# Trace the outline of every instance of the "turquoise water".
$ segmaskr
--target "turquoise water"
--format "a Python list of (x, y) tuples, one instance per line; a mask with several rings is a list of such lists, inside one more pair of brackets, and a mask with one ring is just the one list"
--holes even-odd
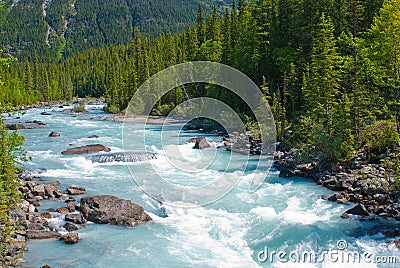
[[(369, 252), (377, 256), (395, 256), (400, 263), (400, 251), (380, 234), (373, 236), (365, 235), (368, 229), (383, 222), (362, 222), (352, 219), (343, 219), (339, 216), (350, 207), (323, 200), (322, 196), (329, 196), (332, 192), (302, 178), (282, 179), (275, 170), (268, 173), (248, 167), (238, 185), (223, 198), (206, 206), (194, 208), (185, 208), (164, 204), (168, 217), (161, 217), (160, 204), (149, 197), (140, 189), (132, 178), (126, 165), (117, 163), (102, 164), (92, 163), (89, 156), (64, 156), (59, 153), (73, 146), (100, 143), (111, 148), (113, 152), (122, 152), (122, 123), (102, 121), (95, 118), (107, 116), (99, 106), (88, 106), (90, 113), (83, 115), (71, 115), (58, 108), (49, 108), (50, 116), (39, 115), (44, 109), (34, 109), (21, 116), (20, 122), (34, 119), (41, 120), (47, 124), (43, 129), (19, 131), (26, 137), (25, 147), (32, 159), (25, 167), (42, 181), (61, 181), (61, 190), (73, 184), (87, 187), (87, 195), (98, 194), (109, 194), (128, 199), (144, 207), (154, 219), (152, 223), (130, 228), (105, 225), (90, 224), (78, 231), (82, 241), (74, 245), (66, 245), (57, 240), (29, 241), (23, 267), (39, 267), (45, 264), (55, 267), (397, 267), (396, 264), (353, 263), (329, 261), (314, 263), (284, 263), (269, 259), (262, 263), (257, 256), (267, 247), (269, 251), (299, 252), (310, 251), (320, 252), (338, 250), (337, 242), (344, 239), (348, 245), (347, 250), (338, 252)], [(167, 168), (163, 147), (159, 137), (161, 126), (149, 125), (145, 128), (147, 149), (159, 153), (159, 159), (152, 161), (166, 179), (177, 184), (192, 186), (205, 185), (224, 172), (231, 177), (240, 176), (240, 171), (222, 169), (223, 164), (230, 160), (230, 153), (221, 150), (215, 153), (215, 163), (202, 173), (188, 176), (178, 170)], [(193, 160), (200, 157), (201, 152), (191, 149), (192, 145), (184, 143), (186, 139), (202, 134), (180, 132), (180, 126), (173, 125), (163, 128), (170, 145), (179, 136), (177, 147), (184, 158)], [(267, 178), (256, 192), (247, 191), (255, 172)], [(60, 207), (66, 204), (56, 201), (43, 201), (39, 210), (44, 211), (50, 207)], [(131, 170), (136, 170), (138, 176), (145, 174), (148, 163), (135, 163)], [(62, 216), (55, 214), (51, 224), (58, 228), (62, 226)], [(58, 131), (63, 136), (56, 138), (47, 137), (51, 131)], [(87, 139), (91, 135), (98, 135), (99, 139)], [(142, 131), (143, 126), (137, 124), (137, 130)], [(218, 138), (209, 137), (215, 140), (214, 145), (218, 144)]]

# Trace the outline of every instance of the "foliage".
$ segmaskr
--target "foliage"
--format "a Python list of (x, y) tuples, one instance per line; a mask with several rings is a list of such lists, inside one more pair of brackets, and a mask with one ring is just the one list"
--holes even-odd
[(360, 147), (363, 147), (367, 149), (371, 152), (375, 154), (380, 154), (385, 152), (389, 149), (392, 149), (396, 143), (400, 142), (400, 138), (396, 128), (395, 124), (389, 121), (378, 121), (361, 132), (360, 139)]
[(168, 104), (163, 104), (156, 108), (154, 112), (155, 115), (159, 115), (166, 116), (172, 111), (175, 105), (172, 103)]
[[(46, 60), (49, 55), (56, 60), (60, 60), (65, 57), (87, 49), (109, 45), (119, 45), (129, 43), (134, 33), (134, 28), (137, 27), (147, 35), (155, 36), (165, 33), (171, 33), (180, 32), (193, 23), (196, 18), (197, 0), (171, 0), (167, 1), (159, 0), (131, 0), (127, 1), (111, 0), (55, 0), (51, 1), (33, 0), (23, 0), (19, 1), (7, 1), (7, 16), (1, 32), (1, 43), (12, 53), (16, 53), (17, 58), (33, 60), (35, 52), (42, 58)], [(205, 15), (213, 13), (212, 3), (216, 3), (221, 8), (227, 4), (223, 1), (203, 0)]]
[(18, 191), (20, 184), (19, 180), (15, 174), (20, 171), (20, 165), (21, 161), (25, 160), (25, 153), (22, 147), (24, 138), (16, 132), (10, 133), (6, 127), (4, 121), (0, 119), (0, 248), (1, 256), (4, 256), (6, 244), (10, 242), (10, 240), (13, 236), (13, 232), (16, 227), (12, 221), (10, 221), (10, 210), (16, 207), (16, 206), (20, 200), (20, 195)]
[(384, 160), (383, 165), (386, 170), (388, 175), (389, 185), (389, 190), (397, 194), (400, 190), (400, 149), (398, 148), (396, 149), (395, 149), (391, 156), (392, 156), (392, 158), (386, 159)]
[(105, 110), (109, 113), (114, 114), (118, 114), (120, 111), (118, 107), (110, 105), (107, 104), (105, 108)]
[(73, 107), (72, 110), (73, 112), (78, 113), (83, 113), (87, 112), (85, 105), (85, 100), (81, 100), (77, 102), (76, 102)]
[[(65, 42), (59, 40), (58, 57), (50, 53), (47, 59), (43, 57), (43, 50), (38, 46), (36, 56), (31, 46), (29, 61), (14, 63), (10, 69), (1, 73), (5, 80), (0, 92), (0, 100), (12, 106), (23, 105), (40, 101), (71, 100), (73, 96), (105, 97), (108, 111), (113, 113), (124, 111), (136, 91), (150, 76), (167, 67), (184, 62), (200, 60), (212, 60), (227, 64), (242, 71), (260, 86), (270, 105), (274, 116), (279, 140), (314, 146), (319, 158), (331, 161), (348, 158), (367, 141), (373, 143), (368, 147), (387, 148), (377, 137), (366, 140), (367, 131), (383, 120), (389, 124), (396, 123), (400, 132), (400, 95), (399, 0), (342, 1), (280, 0), (239, 1), (239, 6), (233, 1), (232, 6), (219, 15), (220, 8), (207, 5), (208, 1), (199, 6), (194, 24), (183, 32), (175, 34), (171, 32), (155, 37), (147, 34), (139, 19), (139, 25), (129, 25), (132, 8), (140, 5), (134, 1), (109, 1), (101, 6), (102, 1), (76, 1), (76, 7), (87, 7), (85, 11), (59, 7), (67, 2), (53, 0), (47, 4), (49, 17), (45, 20), (60, 36), (63, 26), (58, 15), (62, 10), (70, 20)], [(184, 101), (193, 98), (205, 96), (223, 101), (242, 117), (253, 116), (247, 105), (235, 94), (224, 88), (201, 84), (191, 84), (174, 89), (163, 96), (153, 111), (157, 114), (165, 114)], [(152, 0), (141, 4), (146, 7), (141, 12), (153, 12)], [(133, 109), (143, 110), (144, 100), (135, 100)], [(110, 9), (110, 17), (94, 20), (96, 14), (102, 14)], [(175, 9), (163, 14), (168, 19), (171, 13), (180, 13)], [(15, 7), (8, 14), (19, 12), (26, 12)], [(247, 123), (250, 130), (256, 127), (251, 120)], [(179, 114), (186, 114), (186, 109), (178, 109)], [(189, 16), (196, 16), (192, 6)], [(109, 28), (109, 23), (115, 24), (115, 29)], [(100, 44), (113, 44), (96, 48)], [(149, 88), (149, 98), (153, 94)], [(172, 7), (180, 1), (175, 0)], [(128, 27), (120, 28), (128, 23)]]

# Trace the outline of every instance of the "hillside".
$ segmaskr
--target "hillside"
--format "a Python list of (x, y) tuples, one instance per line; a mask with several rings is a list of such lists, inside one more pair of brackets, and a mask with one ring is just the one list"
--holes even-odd
[(88, 48), (128, 43), (132, 39), (134, 27), (138, 27), (145, 34), (155, 35), (178, 32), (193, 24), (196, 18), (199, 2), (201, 2), (206, 13), (210, 15), (214, 2), (221, 11), (225, 5), (232, 1), (220, 0), (166, 0), (150, 0), (146, 1), (136, 0), (8, 0), (6, 18), (1, 30), (1, 42), (6, 52), (17, 56), (21, 59), (27, 58), (32, 59), (35, 52), (39, 55), (48, 55), (59, 58), (70, 55)]

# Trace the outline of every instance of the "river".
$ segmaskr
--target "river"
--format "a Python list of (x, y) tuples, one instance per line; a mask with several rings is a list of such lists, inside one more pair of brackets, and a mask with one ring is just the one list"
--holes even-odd
[[(46, 182), (58, 180), (60, 190), (72, 185), (86, 186), (86, 195), (108, 194), (131, 200), (145, 208), (153, 219), (151, 223), (130, 228), (106, 225), (90, 224), (78, 231), (81, 241), (74, 245), (67, 245), (57, 240), (29, 241), (22, 267), (39, 267), (45, 264), (56, 267), (247, 267), (397, 267), (396, 264), (382, 264), (372, 263), (379, 257), (395, 256), (400, 263), (400, 251), (380, 233), (368, 237), (368, 230), (384, 222), (378, 221), (359, 221), (355, 219), (343, 219), (339, 216), (352, 206), (336, 204), (325, 200), (332, 192), (308, 180), (299, 178), (284, 179), (278, 177), (277, 171), (266, 172), (247, 169), (238, 185), (223, 198), (206, 206), (187, 208), (163, 204), (168, 217), (162, 217), (159, 204), (145, 194), (133, 180), (126, 165), (119, 163), (93, 163), (90, 156), (64, 156), (59, 153), (71, 147), (100, 143), (111, 148), (112, 152), (122, 152), (122, 123), (101, 120), (97, 118), (107, 116), (100, 105), (88, 105), (88, 114), (75, 115), (56, 107), (48, 108), (49, 116), (39, 115), (45, 109), (32, 109), (21, 115), (20, 122), (36, 119), (46, 123), (45, 128), (19, 131), (26, 137), (25, 148), (32, 159), (24, 167), (40, 180)], [(157, 125), (147, 125), (145, 129), (148, 149), (160, 155), (152, 163), (161, 169), (164, 177), (183, 184), (196, 185), (200, 180), (205, 181), (211, 180), (222, 172), (229, 172), (230, 176), (239, 176), (236, 170), (220, 170), (217, 166), (229, 160), (230, 153), (220, 149), (215, 158), (216, 167), (212, 166), (201, 176), (185, 176), (176, 170), (162, 169), (165, 162), (162, 145), (157, 137), (162, 129)], [(185, 140), (202, 134), (181, 132), (179, 124), (164, 127), (167, 137), (181, 136), (178, 147), (184, 158), (198, 158), (199, 151), (192, 149), (193, 144), (187, 144)], [(340, 254), (355, 253), (371, 253), (371, 263), (340, 261)], [(265, 181), (256, 192), (247, 191), (253, 172), (264, 172)], [(320, 258), (313, 262), (285, 263), (290, 256), (293, 260), (303, 253), (314, 251)], [(41, 201), (40, 212), (66, 205), (60, 201)], [(57, 227), (62, 227), (62, 216), (55, 215), (50, 224)], [(62, 137), (47, 137), (51, 131), (58, 131)], [(137, 170), (143, 170), (146, 164), (139, 162), (134, 164)], [(215, 137), (209, 137), (216, 144), (220, 141)], [(88, 139), (89, 135), (97, 135), (98, 139)], [(144, 126), (137, 124), (137, 130), (141, 131)], [(282, 261), (278, 260), (278, 252), (287, 254), (280, 255)], [(323, 251), (329, 252), (324, 257)]]

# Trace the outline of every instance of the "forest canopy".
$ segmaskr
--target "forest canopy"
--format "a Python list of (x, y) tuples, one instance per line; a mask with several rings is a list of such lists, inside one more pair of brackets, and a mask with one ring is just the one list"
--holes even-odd
[[(242, 1), (235, 2), (221, 14), (216, 6), (210, 16), (206, 14), (201, 4), (198, 9), (195, 24), (179, 34), (168, 33), (155, 37), (143, 34), (138, 27), (134, 28), (134, 36), (127, 44), (88, 49), (59, 60), (54, 58), (44, 59), (36, 54), (31, 61), (27, 60), (20, 61), (3, 73), (6, 83), (1, 86), (0, 102), (4, 105), (10, 104), (14, 106), (33, 103), (40, 101), (71, 100), (73, 96), (105, 97), (108, 111), (116, 113), (124, 111), (137, 88), (152, 75), (165, 68), (183, 62), (202, 60), (220, 62), (241, 70), (260, 86), (269, 102), (274, 115), (279, 139), (297, 143), (314, 145), (324, 158), (335, 159), (344, 159), (352, 155), (355, 150), (365, 146), (365, 132), (383, 124), (398, 135), (400, 117), (399, 113), (400, 71), (399, 61), (400, 51), (400, 0), (370, 0), (366, 1), (350, 0), (277, 0)], [(154, 114), (166, 114), (186, 98), (205, 96), (216, 98), (227, 103), (244, 118), (251, 115), (240, 99), (225, 89), (209, 85), (191, 86), (177, 88), (164, 96), (154, 109)]]

